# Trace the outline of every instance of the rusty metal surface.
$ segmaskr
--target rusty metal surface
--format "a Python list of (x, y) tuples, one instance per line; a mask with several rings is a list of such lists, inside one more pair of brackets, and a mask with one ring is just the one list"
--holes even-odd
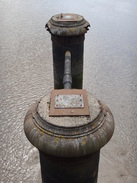
[[(49, 116), (89, 116), (88, 102), (86, 92), (86, 90), (82, 90), (72, 89), (74, 90), (68, 89), (64, 89), (60, 90), (53, 90), (51, 94), (51, 98), (50, 111)], [(79, 99), (79, 103), (78, 101)], [(82, 102), (83, 100), (83, 104)], [(67, 101), (64, 101), (65, 100)]]
[[(26, 135), (29, 141), (36, 147), (41, 151), (42, 151), (48, 154), (60, 157), (78, 157), (87, 155), (97, 151), (102, 147), (109, 141), (112, 136), (114, 129), (114, 121), (113, 116), (111, 112), (108, 107), (107, 108), (104, 104), (100, 103), (100, 110), (102, 110), (98, 114), (97, 118), (91, 121), (87, 118), (87, 124), (85, 121), (83, 125), (83, 121), (82, 117), (75, 117), (82, 121), (81, 125), (77, 126), (73, 120), (74, 118), (68, 117), (70, 118), (66, 118), (73, 123), (73, 125), (67, 124), (65, 124), (64, 128), (62, 125), (57, 123), (56, 125), (51, 122), (42, 119), (38, 113), (37, 110), (39, 103), (38, 101), (36, 104), (33, 104), (26, 116), (24, 123), (24, 127)], [(90, 101), (89, 99), (88, 103), (89, 103), (89, 107), (92, 105), (94, 106), (90, 112), (96, 113), (96, 108), (95, 104), (92, 104), (92, 100)], [(65, 117), (64, 118), (60, 118), (60, 120), (63, 124), (63, 120)], [(88, 93), (88, 97), (91, 98), (91, 94)], [(49, 108), (49, 104), (47, 102), (47, 108)], [(50, 117), (51, 120), (55, 117)], [(94, 110), (95, 107), (95, 111)]]
[[(87, 31), (89, 26), (90, 26), (88, 22), (80, 15), (74, 14), (59, 14), (54, 16), (48, 21), (48, 23), (46, 25), (47, 30), (54, 35), (63, 36), (75, 36), (85, 34)], [(62, 18), (64, 17), (69, 17), (67, 18)]]

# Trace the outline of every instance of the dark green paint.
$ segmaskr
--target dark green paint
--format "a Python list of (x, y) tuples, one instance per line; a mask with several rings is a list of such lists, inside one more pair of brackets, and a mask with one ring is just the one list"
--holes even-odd
[(40, 151), (39, 150), (41, 167), (42, 179), (43, 183), (97, 183), (98, 170), (98, 166), (99, 162), (100, 151), (98, 151), (89, 155), (81, 157), (74, 158), (69, 158), (57, 157), (46, 154)]
[(54, 77), (54, 88), (57, 89), (62, 89), (63, 87), (63, 83), (64, 67), (65, 53), (68, 49), (71, 53), (71, 57), (72, 81), (72, 88), (82, 89), (83, 75), (83, 59), (84, 41), (84, 35), (78, 36), (69, 37), (63, 36), (59, 36), (51, 35), (53, 44), (52, 43), (53, 53), (53, 59)]

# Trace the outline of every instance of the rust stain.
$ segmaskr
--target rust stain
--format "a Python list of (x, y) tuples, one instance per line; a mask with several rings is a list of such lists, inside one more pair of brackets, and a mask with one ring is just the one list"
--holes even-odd
[(59, 139), (59, 137), (56, 137), (55, 139), (55, 143), (57, 143)]
[(41, 134), (43, 135), (44, 134), (44, 130), (41, 130)]

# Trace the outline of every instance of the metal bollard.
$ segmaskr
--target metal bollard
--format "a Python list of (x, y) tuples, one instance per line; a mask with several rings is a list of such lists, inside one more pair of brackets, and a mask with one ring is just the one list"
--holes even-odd
[[(52, 108), (52, 101), (51, 101), (53, 94), (50, 92), (38, 102), (32, 105), (26, 116), (24, 125), (25, 133), (28, 139), (34, 146), (38, 148), (40, 154), (40, 158), (42, 178), (42, 183), (96, 183), (97, 181), (99, 158), (100, 150), (110, 139), (113, 133), (114, 129), (114, 120), (112, 114), (109, 109), (105, 105), (101, 103), (96, 99), (89, 93), (87, 93), (88, 103), (89, 108), (90, 116), (82, 116), (74, 115), (71, 110), (74, 112), (75, 109), (69, 109), (72, 116), (58, 116), (59, 112), (54, 116), (50, 116), (50, 108)], [(57, 92), (56, 95), (65, 93), (65, 90), (54, 90)], [(77, 91), (67, 89), (68, 93), (73, 92), (74, 95)], [(64, 113), (65, 109), (60, 110)]]
[(57, 89), (62, 89), (63, 87), (62, 81), (63, 77), (64, 65), (64, 54), (67, 50), (71, 51), (72, 55), (72, 76), (73, 80), (72, 84), (72, 88), (82, 89), (83, 73), (83, 54), (84, 44), (85, 34), (87, 31), (89, 26), (90, 26), (88, 22), (81, 16), (76, 14), (59, 14), (54, 16), (50, 19), (46, 25), (47, 30), (51, 33), (52, 46), (53, 52), (53, 56), (54, 76), (54, 88)]
[[(109, 108), (104, 104), (98, 100), (90, 93), (83, 89), (71, 89), (71, 84), (76, 87), (75, 82), (73, 85), (74, 78), (75, 76), (71, 70), (73, 70), (73, 66), (71, 67), (72, 62), (74, 61), (71, 56), (73, 56), (73, 50), (69, 51), (66, 47), (66, 51), (64, 48), (63, 57), (64, 59), (62, 69), (63, 69), (61, 78), (57, 79), (55, 86), (63, 86), (63, 83), (65, 89), (61, 89), (53, 90), (45, 95), (44, 97), (31, 106), (29, 110), (26, 115), (24, 122), (24, 130), (27, 138), (39, 151), (41, 167), (42, 181), (44, 183), (97, 183), (100, 149), (109, 141), (113, 134), (114, 130), (114, 119), (112, 114)], [(54, 68), (54, 72), (60, 72)], [(58, 62), (58, 67), (60, 64)], [(59, 85), (57, 84), (59, 81)]]

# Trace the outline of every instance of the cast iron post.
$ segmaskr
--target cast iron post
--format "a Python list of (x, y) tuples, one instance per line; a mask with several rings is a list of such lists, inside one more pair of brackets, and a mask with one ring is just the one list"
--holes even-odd
[[(84, 35), (89, 25), (82, 16), (73, 14), (61, 14), (52, 17), (47, 25), (48, 29), (51, 33), (53, 44), (53, 54), (54, 76), (54, 84), (55, 90), (49, 92), (41, 99), (31, 106), (25, 117), (24, 126), (25, 133), (29, 141), (39, 150), (41, 167), (42, 179), (42, 183), (97, 183), (100, 149), (109, 141), (113, 134), (114, 130), (114, 118), (109, 108), (104, 104), (98, 100), (91, 94), (82, 89), (83, 71), (83, 47)], [(65, 88), (63, 90), (63, 83)], [(71, 88), (72, 83), (72, 90)]]
[(53, 53), (53, 57), (54, 77), (54, 88), (57, 89), (62, 89), (63, 85), (62, 81), (64, 69), (64, 54), (67, 50), (71, 51), (72, 57), (72, 76), (73, 80), (72, 84), (72, 88), (82, 89), (83, 75), (83, 56), (84, 44), (85, 34), (87, 31), (89, 26), (90, 26), (88, 22), (80, 15), (72, 14), (59, 14), (54, 16), (50, 19), (46, 25), (47, 30), (51, 33), (52, 47)]

